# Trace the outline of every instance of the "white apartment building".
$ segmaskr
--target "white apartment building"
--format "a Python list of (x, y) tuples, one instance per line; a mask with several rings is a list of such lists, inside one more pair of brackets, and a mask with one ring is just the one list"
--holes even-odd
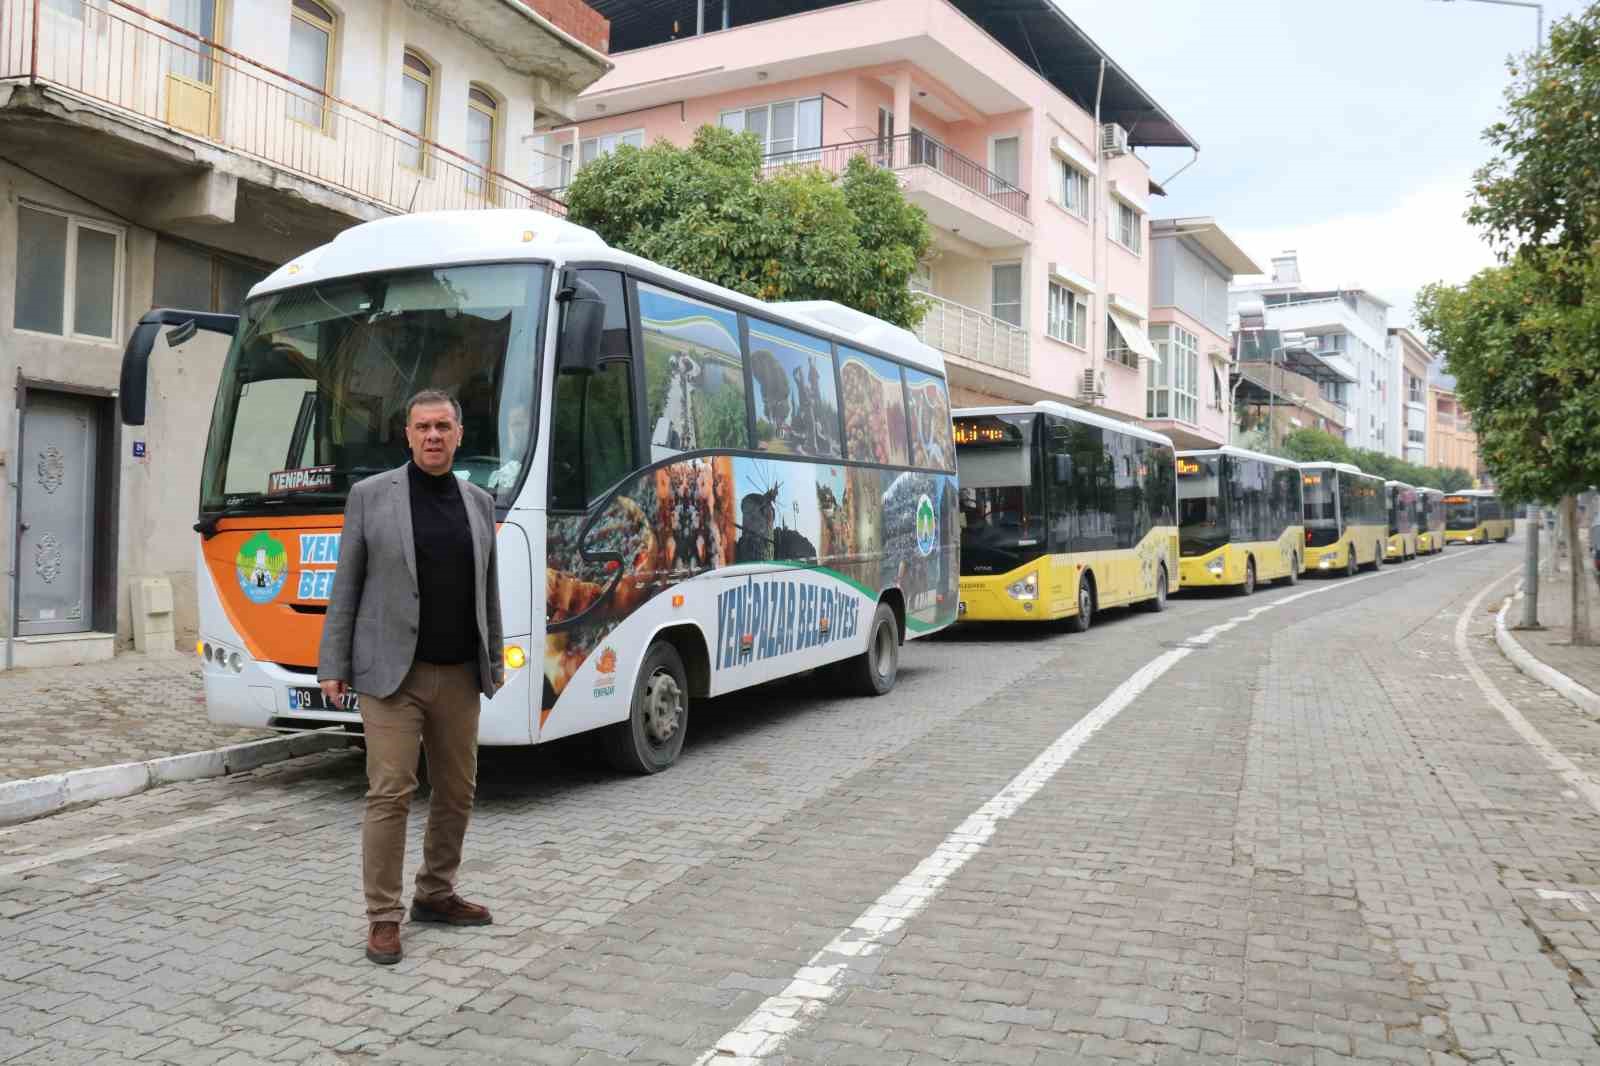
[(122, 347), (142, 313), (154, 306), (237, 313), (247, 289), (266, 272), (356, 223), (414, 209), (534, 206), (561, 212), (562, 206), (534, 188), (534, 132), (571, 119), (577, 94), (609, 68), (606, 19), (575, 0), (153, 0), (141, 8), (123, 0), (0, 0), (0, 372), (17, 401), (0, 405), (0, 464), (7, 482), (0, 503), (0, 556), (17, 581), (0, 580), (0, 628), (8, 660), (19, 666), (101, 659), (130, 644), (135, 583), (146, 614), (162, 614), (182, 646), (194, 627), (194, 519), (203, 446), (225, 345), (209, 334), (171, 352), (159, 341), (150, 375), (153, 420), (137, 432), (124, 432), (115, 411)]
[(1259, 305), (1264, 311), (1266, 328), (1306, 342), (1295, 346), (1314, 358), (1322, 398), (1343, 410), (1345, 441), (1349, 446), (1400, 455), (1403, 438), (1395, 405), (1400, 389), (1400, 361), (1390, 353), (1388, 322), (1389, 304), (1369, 291), (1358, 287), (1311, 287), (1303, 281), (1297, 254), (1291, 250), (1273, 258), (1270, 280), (1233, 285), (1230, 291), (1230, 318), (1236, 322), (1241, 304)]
[(1426, 466), (1429, 450), (1427, 437), (1429, 380), (1436, 358), (1421, 338), (1409, 328), (1389, 328), (1390, 358), (1400, 370), (1401, 386), (1396, 392), (1392, 423), (1398, 429), (1395, 454), (1409, 462)]

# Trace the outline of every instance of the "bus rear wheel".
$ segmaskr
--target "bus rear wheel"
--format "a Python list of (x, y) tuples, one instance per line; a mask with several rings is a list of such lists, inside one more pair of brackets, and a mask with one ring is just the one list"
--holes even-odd
[(1256, 589), (1256, 577), (1255, 564), (1253, 558), (1247, 558), (1244, 580), (1238, 590), (1240, 596), (1251, 596)]
[(865, 652), (838, 664), (836, 675), (845, 690), (854, 695), (872, 697), (884, 695), (895, 686), (898, 668), (899, 626), (893, 609), (889, 604), (880, 602), (876, 608), (869, 631)]
[(650, 645), (636, 680), (628, 719), (611, 726), (603, 738), (608, 761), (618, 770), (629, 773), (652, 774), (667, 769), (677, 760), (684, 744), (689, 706), (688, 687), (685, 668), (677, 650), (670, 642), (659, 640)]
[(1297, 584), (1300, 578), (1300, 561), (1297, 553), (1292, 553), (1289, 562), (1289, 570), (1282, 580), (1285, 585), (1293, 586)]
[(1346, 577), (1352, 577), (1359, 571), (1359, 564), (1355, 547), (1353, 543), (1348, 546), (1347, 563), (1345, 573)]
[(1154, 613), (1166, 610), (1169, 587), (1166, 566), (1163, 564), (1158, 567), (1158, 572), (1155, 595), (1143, 604), (1145, 610)]
[(1071, 632), (1081, 634), (1087, 632), (1091, 627), (1094, 609), (1094, 598), (1087, 577), (1080, 577), (1077, 598), (1077, 613), (1068, 620), (1068, 627)]

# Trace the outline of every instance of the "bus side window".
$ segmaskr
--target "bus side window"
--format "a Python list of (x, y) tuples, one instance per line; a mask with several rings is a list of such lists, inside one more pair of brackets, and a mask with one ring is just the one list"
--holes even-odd
[(646, 430), (650, 434), (651, 462), (669, 458), (674, 454), (705, 449), (748, 449), (751, 445), (745, 386), (744, 358), (736, 312), (642, 282), (637, 285), (646, 387)]
[(551, 432), (550, 508), (560, 510), (582, 510), (635, 467), (631, 337), (628, 306), (622, 275), (614, 271), (582, 270), (578, 277), (596, 288), (606, 305), (599, 366), (593, 374), (567, 372), (556, 375)]
[(1073, 550), (1073, 542), (1076, 532), (1074, 518), (1075, 510), (1075, 475), (1070, 424), (1045, 416), (1044, 431), (1046, 448), (1045, 471), (1045, 501), (1048, 542), (1047, 550), (1053, 553), (1063, 553)]

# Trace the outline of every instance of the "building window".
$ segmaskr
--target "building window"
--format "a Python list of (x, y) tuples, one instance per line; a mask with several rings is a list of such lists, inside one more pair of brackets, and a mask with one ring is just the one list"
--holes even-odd
[[(1150, 327), (1150, 336), (1155, 346), (1158, 362), (1151, 368), (1147, 390), (1147, 419), (1173, 419), (1196, 424), (1199, 405), (1199, 338), (1189, 331), (1175, 325), (1159, 324)], [(1220, 378), (1214, 377), (1214, 384), (1220, 389)]]
[(93, 221), (30, 206), (19, 206), (14, 325), (19, 330), (103, 340), (117, 340), (123, 246), (123, 230)]
[(762, 144), (763, 154), (780, 162), (799, 161), (815, 157), (821, 145), (822, 129), (822, 101), (820, 97), (784, 101), (747, 108), (723, 111), (720, 116), (720, 125), (730, 131), (753, 133)]
[(576, 146), (571, 143), (561, 145), (561, 187), (568, 185), (576, 171), (572, 162), (576, 151), (577, 170), (624, 145), (639, 148), (644, 147), (644, 130), (641, 128), (622, 132), (606, 134), (582, 140)]
[(1139, 211), (1120, 201), (1116, 201), (1116, 218), (1114, 236), (1119, 243), (1135, 254), (1142, 254), (1142, 217)]
[(484, 187), (483, 178), (492, 170), (497, 131), (497, 101), (490, 93), (476, 86), (471, 86), (468, 95), (467, 131), (465, 155), (476, 165), (476, 173), (468, 173), (467, 190), (475, 194), (482, 194)]
[(1113, 316), (1108, 315), (1106, 319), (1106, 359), (1135, 370), (1139, 368), (1139, 357), (1137, 351), (1130, 346)]
[(1408, 376), (1408, 396), (1409, 402), (1419, 404), (1423, 403), (1423, 386), (1422, 379), (1414, 375)]
[(1052, 281), (1049, 285), (1048, 302), (1047, 334), (1053, 338), (1082, 348), (1086, 347), (1087, 303), (1079, 292)]
[(290, 118), (325, 130), (328, 120), (327, 95), (330, 83), (336, 18), (333, 12), (312, 0), (293, 0), (290, 34), (289, 74), (299, 82), (312, 87), (314, 93), (300, 86), (290, 86), (289, 91), (294, 98), (289, 106)]
[(1087, 218), (1090, 193), (1090, 180), (1088, 175), (1065, 159), (1053, 158), (1053, 197), (1060, 206), (1080, 218)]
[(1213, 364), (1212, 373), (1214, 392), (1214, 409), (1221, 411), (1226, 410), (1225, 401), (1225, 393), (1223, 381), (1219, 368)]
[(403, 137), (397, 156), (401, 165), (419, 171), (423, 169), (425, 155), (422, 142), (428, 139), (433, 79), (432, 65), (417, 53), (408, 49), (403, 56), (399, 125), (414, 136)]
[(1411, 444), (1420, 445), (1425, 444), (1425, 433), (1421, 430), (1408, 430), (1408, 440)]
[(1020, 139), (1015, 136), (996, 138), (991, 142), (991, 169), (995, 176), (1012, 188), (1017, 188), (1020, 184)]
[(157, 307), (217, 312), (236, 314), (240, 312), (248, 291), (270, 273), (270, 269), (219, 255), (201, 247), (159, 238), (156, 247), (154, 264), (153, 305)]
[(992, 317), (1019, 327), (1022, 325), (1022, 268), (1020, 263), (992, 264), (992, 284), (991, 313)]

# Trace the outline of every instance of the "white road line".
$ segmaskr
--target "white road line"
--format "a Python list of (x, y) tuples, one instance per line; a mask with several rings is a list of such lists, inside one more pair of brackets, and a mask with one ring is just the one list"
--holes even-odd
[(0, 866), (0, 878), (112, 850), (130, 848), (218, 823), (292, 806), (300, 806), (310, 801), (342, 791), (339, 787), (294, 793), (294, 795), (259, 804), (227, 804), (207, 814), (180, 820), (161, 827), (140, 832), (102, 838), (57, 851), (20, 859)]
[(1462, 612), (1455, 627), (1454, 642), (1458, 656), (1484, 695), (1524, 741), (1530, 745), (1563, 780), (1584, 797), (1596, 812), (1600, 814), (1600, 785), (1549, 742), (1504, 696), (1471, 654), (1467, 642), (1467, 634), (1470, 623), (1483, 601), (1494, 588), (1518, 571), (1513, 570), (1485, 586)]
[(1321, 587), (1285, 595), (1204, 630), (1152, 660), (1116, 687), (1103, 701), (1060, 736), (992, 798), (971, 814), (905, 877), (868, 907), (854, 922), (809, 959), (782, 991), (769, 997), (695, 1062), (697, 1066), (748, 1066), (777, 1053), (791, 1036), (819, 1017), (842, 990), (842, 978), (856, 959), (877, 952), (880, 941), (927, 908), (947, 882), (986, 846), (1001, 822), (1011, 817), (1053, 777), (1090, 738), (1136, 700), (1147, 688), (1198, 647), (1208, 645), (1217, 637), (1276, 608), (1391, 573), (1409, 573), (1454, 556), (1445, 556), (1406, 567), (1377, 571)]

